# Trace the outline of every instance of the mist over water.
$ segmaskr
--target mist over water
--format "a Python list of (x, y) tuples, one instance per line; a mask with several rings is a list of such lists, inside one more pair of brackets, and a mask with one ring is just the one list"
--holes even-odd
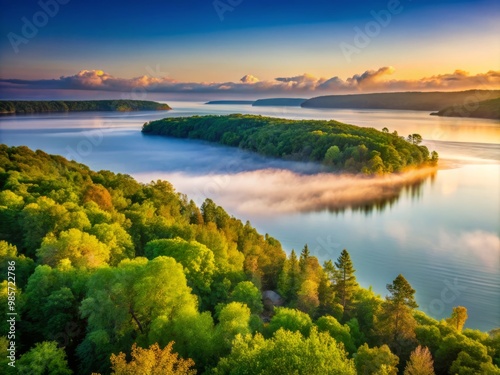
[[(401, 272), (417, 291), (416, 298), (422, 310), (439, 319), (449, 316), (454, 305), (466, 306), (470, 315), (466, 327), (488, 330), (500, 325), (499, 282), (500, 258), (500, 198), (500, 122), (491, 120), (441, 118), (417, 111), (365, 111), (237, 106), (211, 106), (194, 103), (170, 103), (175, 110), (167, 112), (109, 113), (79, 113), (0, 117), (0, 142), (9, 145), (22, 145), (71, 158), (97, 170), (105, 169), (129, 174), (143, 182), (165, 178), (179, 191), (200, 203), (208, 197), (242, 220), (249, 220), (262, 233), (268, 233), (280, 241), (286, 251), (300, 250), (306, 243), (319, 260), (336, 259), (343, 248), (349, 249), (359, 283), (365, 287), (371, 286), (384, 297), (387, 293), (385, 286)], [(385, 127), (402, 135), (420, 133), (429, 149), (440, 153), (440, 165), (437, 171), (416, 171), (405, 174), (376, 178), (326, 173), (319, 165), (265, 158), (252, 153), (198, 141), (145, 136), (139, 132), (144, 122), (166, 117), (216, 113), (255, 113), (277, 117), (329, 119), (381, 129)], [(459, 294), (450, 302), (442, 302), (441, 293), (450, 283), (460, 285)]]
[(233, 207), (240, 214), (254, 214), (259, 215), (328, 210), (332, 212), (341, 212), (347, 209), (370, 212), (374, 209), (380, 210), (395, 203), (401, 194), (409, 194), (414, 197), (418, 197), (421, 186), (427, 179), (432, 179), (436, 173), (436, 169), (428, 168), (389, 176), (369, 177), (353, 175), (324, 173), (304, 175), (285, 169), (268, 169), (240, 172), (233, 174), (214, 174), (198, 176), (190, 176), (184, 173), (153, 173), (139, 174), (138, 178), (143, 181), (148, 181), (159, 177), (170, 181), (180, 191), (200, 202), (206, 197), (211, 197), (225, 207)]

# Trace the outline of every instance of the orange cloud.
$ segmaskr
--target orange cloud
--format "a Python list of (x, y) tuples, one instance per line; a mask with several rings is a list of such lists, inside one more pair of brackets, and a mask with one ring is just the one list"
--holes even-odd
[(436, 75), (415, 80), (389, 80), (384, 78), (396, 72), (393, 67), (388, 66), (354, 75), (345, 79), (335, 76), (329, 79), (316, 77), (307, 73), (290, 77), (278, 77), (270, 81), (262, 81), (250, 74), (244, 76), (237, 82), (208, 83), (204, 82), (180, 82), (168, 77), (162, 77), (142, 76), (128, 79), (115, 77), (101, 70), (83, 70), (72, 76), (63, 76), (58, 79), (48, 80), (34, 80), (0, 79), (0, 88), (52, 89), (67, 90), (98, 90), (126, 92), (139, 87), (151, 92), (164, 93), (215, 93), (220, 92), (241, 94), (280, 93), (292, 94), (296, 93), (313, 95), (367, 92), (451, 90), (478, 89), (500, 89), (500, 71), (494, 71), (473, 75), (461, 70), (451, 73)]

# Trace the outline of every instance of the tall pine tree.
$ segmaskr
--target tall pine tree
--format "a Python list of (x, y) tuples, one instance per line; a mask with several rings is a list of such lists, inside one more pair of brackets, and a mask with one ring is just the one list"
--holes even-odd
[(283, 268), (279, 278), (278, 285), (278, 290), (281, 295), (285, 300), (293, 305), (297, 299), (297, 294), (301, 284), (300, 271), (299, 261), (294, 250), (292, 250), (289, 258), (285, 260)]
[(349, 254), (345, 248), (335, 263), (337, 269), (335, 275), (335, 289), (337, 301), (343, 308), (345, 317), (347, 312), (351, 310), (353, 302), (353, 296), (358, 286), (354, 273), (355, 271)]
[(417, 308), (418, 306), (414, 298), (415, 291), (404, 277), (401, 274), (396, 277), (392, 284), (387, 284), (387, 288), (391, 295), (386, 296), (386, 300), (382, 306), (382, 312), (379, 319), (378, 325), (379, 333), (383, 343), (388, 345), (402, 360), (406, 360), (409, 356), (410, 352), (414, 347), (415, 341), (415, 333), (416, 321), (413, 315), (413, 309)]

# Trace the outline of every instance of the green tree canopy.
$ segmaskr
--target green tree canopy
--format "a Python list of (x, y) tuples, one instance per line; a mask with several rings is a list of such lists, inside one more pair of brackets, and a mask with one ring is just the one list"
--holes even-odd
[(79, 268), (94, 268), (106, 265), (110, 258), (110, 251), (109, 247), (101, 242), (94, 236), (74, 228), (61, 232), (58, 236), (50, 234), (43, 239), (41, 246), (37, 251), (37, 255), (41, 263), (54, 267), (58, 265), (60, 261), (66, 259), (70, 260), (72, 265)]
[(277, 331), (281, 328), (294, 332), (298, 331), (304, 335), (308, 335), (310, 330), (313, 327), (312, 320), (309, 315), (305, 313), (295, 309), (281, 307), (276, 309), (275, 315), (272, 318), (269, 324), (269, 330), (273, 333)]
[(371, 374), (380, 375), (384, 374), (391, 375), (397, 375), (398, 371), (397, 366), (399, 362), (399, 358), (391, 352), (390, 348), (386, 345), (382, 345), (381, 347), (377, 347), (369, 348), (368, 344), (363, 344), (358, 350), (354, 359), (355, 364), (358, 374)]
[(253, 314), (258, 314), (262, 313), (263, 309), (262, 297), (261, 293), (257, 287), (253, 283), (249, 281), (244, 281), (237, 284), (234, 289), (230, 295), (230, 300), (234, 302), (240, 302), (246, 304), (250, 309)]
[(54, 374), (55, 375), (71, 375), (73, 372), (69, 369), (68, 364), (64, 350), (62, 348), (58, 348), (56, 342), (41, 342), (20, 357), (16, 364), (19, 374), (34, 375)]
[(244, 336), (238, 335), (234, 341), (230, 355), (222, 359), (212, 373), (219, 375), (224, 374), (261, 374), (265, 375), (280, 374), (297, 374), (320, 375), (328, 374), (335, 375), (355, 375), (356, 373), (352, 360), (348, 359), (343, 347), (338, 345), (336, 341), (326, 332), (318, 333), (316, 329), (312, 329), (309, 336), (305, 337), (300, 333), (279, 329), (271, 339), (266, 340), (259, 333), (254, 336), (248, 335)]
[(209, 290), (214, 274), (217, 270), (213, 252), (206, 246), (195, 241), (187, 241), (179, 238), (173, 239), (161, 239), (148, 242), (145, 248), (145, 254), (150, 259), (160, 256), (166, 256), (174, 258), (178, 262), (183, 265), (188, 283), (196, 292)]

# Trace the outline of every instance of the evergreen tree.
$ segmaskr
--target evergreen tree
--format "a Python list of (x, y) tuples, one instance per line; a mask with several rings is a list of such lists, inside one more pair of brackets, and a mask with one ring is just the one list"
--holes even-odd
[(306, 243), (300, 255), (299, 264), (302, 275), (304, 275), (307, 273), (308, 263), (310, 256), (310, 252)]
[(352, 263), (350, 256), (345, 248), (335, 263), (337, 270), (335, 274), (335, 285), (336, 297), (338, 301), (342, 306), (344, 311), (344, 315), (352, 308), (352, 298), (358, 286), (356, 279), (354, 275), (355, 270)]
[(291, 253), (289, 258), (285, 260), (283, 268), (279, 278), (278, 285), (278, 290), (282, 297), (291, 304), (296, 303), (298, 291), (301, 285), (300, 274), (300, 269), (299, 262), (296, 255), (295, 251), (292, 249)]
[(416, 320), (413, 316), (413, 310), (418, 306), (414, 298), (415, 291), (404, 277), (401, 274), (396, 277), (392, 284), (387, 284), (387, 288), (390, 292), (382, 306), (382, 312), (377, 326), (383, 343), (386, 343), (401, 359), (408, 358), (410, 350), (414, 348)]

